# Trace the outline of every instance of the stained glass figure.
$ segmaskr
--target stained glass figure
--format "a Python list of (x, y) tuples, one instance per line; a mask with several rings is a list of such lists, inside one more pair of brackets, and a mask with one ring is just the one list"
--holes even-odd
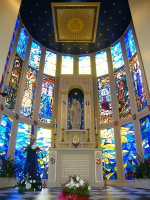
[(73, 56), (62, 55), (62, 63), (61, 70), (61, 74), (73, 74)]
[(97, 77), (100, 76), (108, 74), (108, 66), (107, 59), (106, 50), (102, 51), (98, 53), (95, 55), (96, 63), (96, 69)]
[(137, 54), (135, 54), (132, 59), (131, 59), (129, 63), (132, 79), (133, 84), (134, 88), (134, 91), (136, 99), (138, 110), (139, 111), (144, 110), (142, 109), (147, 108), (147, 100), (146, 96), (145, 91), (143, 80), (142, 74), (141, 73), (141, 69), (139, 61)]
[(79, 56), (79, 74), (91, 74), (91, 69), (90, 60), (90, 56)]
[(16, 141), (15, 159), (15, 162), (19, 165), (21, 166), (22, 170), (19, 170), (23, 172), (24, 165), (26, 160), (26, 155), (28, 154), (24, 151), (26, 147), (30, 144), (31, 130), (31, 126), (23, 123), (21, 121), (18, 125), (18, 131)]
[(3, 155), (5, 158), (7, 155), (7, 153), (9, 144), (9, 140), (11, 136), (11, 133), (12, 121), (13, 123), (12, 119), (7, 116), (3, 114), (1, 119), (0, 130), (0, 155)]
[(17, 31), (19, 24), (20, 20), (19, 22), (19, 17), (17, 17), (15, 26), (11, 41), (9, 48), (9, 49), (6, 60), (3, 73), (2, 76), (0, 84), (0, 92), (2, 92), (2, 89), (4, 81), (5, 76), (7, 76), (6, 73), (8, 69), (9, 65), (8, 66), (10, 58), (12, 50), (15, 40)]
[(111, 47), (112, 61), (113, 65), (113, 69), (115, 70), (124, 65), (124, 62), (122, 54), (121, 43), (119, 40), (118, 42), (117, 42)]
[(104, 123), (111, 122), (112, 120), (112, 109), (111, 98), (110, 89), (109, 76), (107, 75), (108, 76), (104, 76), (97, 78), (98, 97), (99, 113), (100, 113), (99, 116), (99, 121), (100, 123)]
[(116, 157), (115, 141), (114, 136), (114, 129), (112, 128), (108, 128), (106, 129), (100, 130), (100, 143), (102, 150), (103, 169), (103, 173), (104, 179), (106, 178), (108, 180), (117, 180), (117, 174)]
[(117, 95), (119, 106), (119, 115), (120, 119), (122, 119), (126, 117), (129, 117), (131, 114), (131, 109), (129, 95), (127, 83), (126, 76), (125, 68), (123, 67), (121, 68), (120, 68), (116, 71), (114, 73), (116, 84), (116, 89)]
[(44, 70), (44, 74), (51, 75), (51, 76), (55, 76), (56, 70), (56, 61), (57, 57), (56, 53), (50, 52), (52, 51), (47, 50), (46, 52), (45, 61)]
[(134, 134), (134, 130), (133, 123), (129, 123), (129, 124), (122, 125), (120, 128), (121, 135), (122, 149), (124, 165), (124, 169), (125, 179), (128, 180), (134, 180), (134, 175), (136, 167), (136, 166), (138, 163), (136, 157), (137, 153), (136, 152), (136, 144)]
[(28, 66), (24, 88), (23, 98), (21, 106), (20, 114), (23, 116), (30, 118), (32, 118), (33, 112), (34, 103), (36, 91), (36, 87), (37, 83), (38, 72), (32, 68)]
[(141, 133), (142, 139), (142, 144), (144, 152), (144, 156), (147, 160), (150, 156), (150, 115), (147, 115), (147, 116), (141, 119), (140, 120)]
[(39, 154), (38, 157), (38, 161), (39, 165), (40, 175), (42, 179), (47, 179), (48, 177), (48, 171), (49, 155), (49, 147), (51, 147), (51, 139), (52, 131), (48, 129), (40, 128), (39, 126), (37, 134), (37, 146), (41, 148), (39, 149), (43, 149), (42, 154), (43, 155)]
[(42, 87), (41, 98), (40, 106), (39, 119), (42, 121), (52, 123), (52, 119), (53, 103), (54, 89), (54, 85), (55, 79), (52, 77), (45, 75), (43, 75)]
[(17, 46), (16, 51), (21, 57), (23, 60), (24, 60), (27, 47), (29, 37), (27, 33), (27, 32), (24, 27), (22, 27), (20, 32), (20, 36), (19, 37)]
[(15, 107), (16, 100), (18, 92), (18, 90), (20, 79), (22, 67), (22, 63), (23, 63), (20, 57), (16, 55), (14, 61), (13, 67), (12, 70), (9, 84), (8, 89), (8, 93), (7, 91), (8, 95), (6, 97), (5, 105), (8, 109), (12, 109), (12, 111)]
[(30, 66), (37, 70), (39, 69), (40, 61), (42, 47), (36, 43), (37, 42), (32, 41), (31, 52), (30, 51), (29, 64)]
[(128, 60), (132, 58), (132, 57), (136, 51), (136, 47), (132, 31), (132, 27), (130, 27), (127, 31), (124, 36), (125, 46), (126, 44), (126, 49), (128, 57)]

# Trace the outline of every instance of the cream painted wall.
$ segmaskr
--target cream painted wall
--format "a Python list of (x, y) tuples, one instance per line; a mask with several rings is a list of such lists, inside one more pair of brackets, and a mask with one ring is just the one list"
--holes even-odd
[(143, 63), (148, 84), (149, 90), (150, 92), (150, 0), (129, 0), (129, 4), (132, 16), (134, 26), (138, 42), (139, 46), (139, 49), (141, 53)]
[(11, 41), (12, 35), (14, 28), (17, 16), (18, 16), (19, 8), (20, 8), (21, 0), (0, 0), (0, 81), (3, 72), (4, 66), (6, 59), (9, 47)]

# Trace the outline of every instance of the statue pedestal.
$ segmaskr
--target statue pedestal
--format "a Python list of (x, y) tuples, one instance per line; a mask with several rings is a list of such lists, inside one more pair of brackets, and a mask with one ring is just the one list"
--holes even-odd
[(98, 149), (86, 148), (50, 148), (49, 168), (48, 183), (48, 187), (61, 187), (61, 184), (67, 183), (65, 182), (68, 181), (70, 176), (78, 175), (82, 179), (90, 183), (90, 186), (95, 187), (103, 187), (103, 177), (102, 170), (101, 155), (101, 151)]

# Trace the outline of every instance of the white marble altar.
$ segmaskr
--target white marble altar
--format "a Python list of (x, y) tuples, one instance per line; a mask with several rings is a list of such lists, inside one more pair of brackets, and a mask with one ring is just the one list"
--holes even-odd
[(92, 187), (102, 187), (103, 185), (102, 164), (97, 162), (97, 160), (101, 159), (101, 152), (99, 149), (85, 148), (50, 148), (50, 155), (49, 160), (50, 158), (49, 166), (48, 187), (59, 187), (69, 179), (69, 176), (77, 175), (81, 177), (85, 181), (89, 182)]

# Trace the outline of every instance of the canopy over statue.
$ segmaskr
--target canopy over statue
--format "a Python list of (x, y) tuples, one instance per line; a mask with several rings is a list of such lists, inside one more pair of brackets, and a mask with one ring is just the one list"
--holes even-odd
[(81, 123), (81, 106), (80, 102), (76, 99), (72, 99), (71, 111), (70, 116), (71, 121), (72, 129), (80, 129)]

